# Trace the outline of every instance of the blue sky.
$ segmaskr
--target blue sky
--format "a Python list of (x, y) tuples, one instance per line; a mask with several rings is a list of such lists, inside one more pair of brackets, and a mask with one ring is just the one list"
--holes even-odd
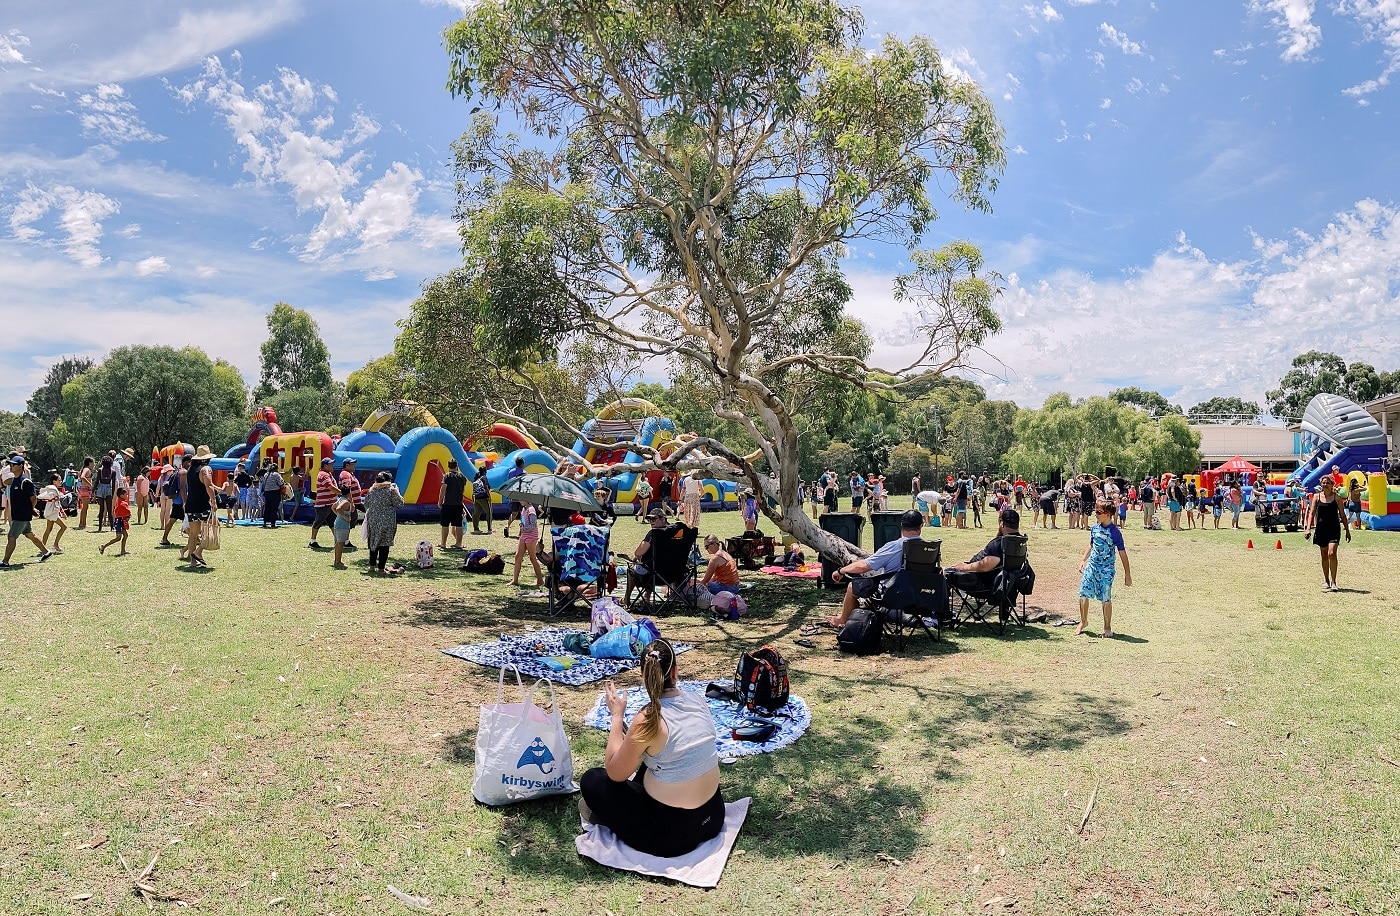
[[(864, 4), (868, 36), (928, 34), (944, 52), (946, 66), (983, 84), (1006, 127), (1009, 164), (989, 217), (946, 206), (924, 244), (968, 237), (1006, 278), (1004, 329), (979, 360), (977, 377), (996, 395), (1033, 407), (1055, 389), (1086, 396), (1128, 383), (1158, 389), (1186, 405), (1217, 394), (1261, 399), (1297, 352), (1320, 347), (1388, 369), (1400, 368), (1400, 207), (1397, 203), (1400, 0), (981, 0)], [(8, 0), (0, 10), (0, 286), (7, 315), (0, 341), (0, 409), (19, 409), (54, 358), (137, 342), (193, 344), (235, 362), (254, 383), (265, 311), (279, 299), (309, 310), (319, 322), (339, 377), (391, 349), (396, 327), (423, 282), (458, 260), (449, 157), (472, 103), (448, 97), (441, 34), (462, 4), (413, 0), (229, 0), (218, 5), (177, 0)], [(903, 353), (890, 279), (909, 265), (903, 248), (865, 243), (853, 246), (846, 266), (856, 294), (851, 310), (871, 325), (880, 359), (894, 365)]]

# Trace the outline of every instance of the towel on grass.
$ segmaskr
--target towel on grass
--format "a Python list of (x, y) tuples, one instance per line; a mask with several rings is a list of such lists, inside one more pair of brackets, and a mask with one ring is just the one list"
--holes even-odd
[(576, 838), (577, 853), (607, 867), (671, 880), (702, 888), (716, 888), (747, 814), (752, 799), (744, 798), (725, 804), (725, 825), (720, 834), (685, 856), (665, 858), (648, 855), (623, 844), (607, 826), (584, 824), (585, 832)]
[[(514, 664), (523, 677), (536, 678), (546, 677), (555, 683), (568, 686), (579, 686), (609, 677), (636, 667), (639, 662), (629, 659), (598, 659), (569, 652), (563, 646), (564, 637), (572, 632), (587, 635), (586, 631), (562, 627), (546, 627), (530, 633), (514, 635), (506, 633), (493, 642), (462, 645), (442, 650), (445, 654), (495, 669), (507, 663)], [(540, 659), (572, 658), (574, 662), (564, 670), (555, 670)], [(678, 654), (693, 649), (692, 645), (677, 643), (672, 645)]]
[[(765, 742), (740, 741), (732, 737), (732, 729), (741, 720), (751, 717), (749, 712), (732, 701), (713, 698), (706, 698), (716, 730), (716, 749), (721, 759), (732, 760), (739, 757), (771, 752), (793, 744), (810, 727), (811, 717), (808, 707), (800, 697), (793, 695), (771, 720), (777, 725), (777, 731)], [(611, 716), (606, 705), (605, 695), (600, 693), (594, 705), (584, 717), (584, 724), (605, 731), (611, 728)], [(626, 692), (627, 706), (623, 719), (630, 725), (632, 719), (647, 703), (647, 695), (644, 687), (633, 687)], [(681, 690), (697, 693), (703, 697), (709, 682), (687, 681), (677, 685)]]
[(820, 578), (821, 572), (819, 563), (790, 568), (776, 565), (763, 567), (759, 570), (763, 573), (781, 577), (791, 578), (814, 579)]

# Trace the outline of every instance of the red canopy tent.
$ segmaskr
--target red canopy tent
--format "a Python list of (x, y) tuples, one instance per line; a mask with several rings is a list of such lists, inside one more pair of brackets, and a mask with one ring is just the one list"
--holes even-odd
[(1260, 467), (1238, 456), (1234, 456), (1230, 460), (1215, 468), (1202, 472), (1201, 476), (1204, 483), (1213, 491), (1220, 477), (1227, 475), (1242, 475), (1246, 483), (1252, 482), (1261, 471)]

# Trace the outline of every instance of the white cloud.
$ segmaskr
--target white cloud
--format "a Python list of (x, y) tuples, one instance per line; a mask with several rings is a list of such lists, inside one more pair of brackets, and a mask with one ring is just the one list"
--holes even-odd
[[(52, 66), (45, 71), (50, 83), (58, 85), (93, 85), (101, 83), (124, 82), (181, 69), (201, 61), (210, 54), (264, 34), (296, 18), (301, 13), (302, 0), (245, 0), (239, 3), (211, 4), (209, 9), (181, 10), (176, 21), (150, 22), (131, 16), (124, 4), (99, 4), (97, 13), (84, 16), (84, 24), (91, 32), (77, 36), (79, 46), (98, 48), (97, 54), (75, 55), (71, 62), (56, 55)], [(72, 37), (56, 36), (65, 52)]]
[(203, 265), (195, 268), (195, 275), (200, 279), (211, 279), (220, 275), (220, 271), (214, 267)]
[(365, 279), (369, 282), (377, 282), (386, 280), (395, 279), (398, 275), (393, 269), (389, 268), (380, 267), (378, 268), (373, 268), (365, 272)]
[(128, 239), (138, 237), (141, 232), (141, 225), (138, 223), (130, 223), (118, 230), (116, 234)]
[[(1132, 384), (1159, 390), (1186, 406), (1219, 394), (1261, 399), (1300, 350), (1317, 348), (1382, 367), (1400, 366), (1400, 336), (1385, 333), (1400, 308), (1400, 207), (1364, 200), (1334, 218), (1319, 234), (1295, 231), (1291, 240), (1266, 240), (1253, 236), (1256, 259), (1234, 262), (1213, 259), (1180, 234), (1175, 245), (1158, 253), (1147, 266), (1100, 278), (1081, 270), (1063, 269), (1039, 277), (1011, 272), (999, 307), (1005, 329), (989, 342), (980, 380), (992, 394), (1032, 407), (1058, 389), (1081, 397)], [(875, 359), (886, 366), (911, 358), (897, 333), (904, 320), (903, 307), (892, 301), (889, 276), (857, 273), (850, 278), (855, 294), (849, 312), (867, 321), (877, 341)], [(1208, 346), (1181, 345), (1181, 341), (1210, 341)]]
[(962, 80), (973, 82), (985, 81), (986, 74), (968, 49), (964, 47), (955, 47), (943, 53), (941, 61), (941, 66), (944, 73)]
[(57, 223), (67, 240), (61, 245), (67, 253), (84, 268), (96, 268), (103, 261), (98, 247), (103, 232), (102, 221), (119, 212), (121, 206), (118, 202), (95, 191), (80, 191), (72, 186), (58, 185), (45, 190), (30, 183), (20, 194), (11, 212), (10, 223), (12, 234), (21, 241), (38, 242), (44, 241), (45, 233), (34, 225), (51, 212), (57, 212)]
[(1358, 98), (1373, 93), (1389, 84), (1396, 73), (1400, 71), (1400, 0), (1338, 0), (1335, 11), (1339, 15), (1350, 15), (1356, 18), (1362, 27), (1367, 40), (1380, 42), (1383, 47), (1386, 64), (1383, 70), (1377, 77), (1362, 82), (1344, 90), (1345, 94)]
[(23, 34), (17, 29), (10, 29), (9, 31), (0, 35), (0, 65), (7, 64), (23, 64), (28, 63), (25, 53), (20, 49), (30, 46), (30, 39)]
[(1118, 48), (1124, 55), (1140, 55), (1144, 53), (1142, 44), (1132, 40), (1123, 32), (1106, 22), (1102, 22), (1099, 27), (1100, 43), (1109, 46)]
[(170, 270), (169, 265), (164, 257), (154, 256), (139, 261), (135, 266), (136, 275), (144, 277), (166, 273)]
[(353, 190), (360, 184), (368, 154), (360, 147), (380, 130), (378, 123), (360, 111), (352, 114), (350, 127), (338, 136), (328, 132), (335, 122), (326, 106), (334, 105), (335, 95), (329, 86), (317, 85), (293, 71), (282, 69), (277, 80), (245, 89), (239, 73), (226, 70), (219, 58), (210, 58), (198, 79), (171, 90), (186, 104), (204, 103), (223, 114), (226, 126), (245, 156), (244, 169), (260, 182), (287, 188), (299, 213), (319, 213), (320, 221), (310, 233), (302, 254), (312, 260), (328, 253), (333, 243), (352, 238), (368, 249), (383, 245), (411, 229), (423, 174), (396, 161), (354, 201)]
[(1279, 42), (1284, 48), (1281, 56), (1284, 61), (1306, 60), (1309, 54), (1321, 44), (1322, 38), (1321, 28), (1312, 20), (1314, 9), (1314, 0), (1250, 0), (1249, 9), (1251, 13), (1272, 13), (1271, 23), (1280, 33)]
[(1111, 98), (1105, 98), (1102, 99), (1098, 108), (1106, 110), (1111, 108), (1113, 103)]
[(1049, 2), (1045, 2), (1042, 6), (1027, 5), (1023, 8), (1026, 13), (1033, 18), (1040, 18), (1047, 22), (1061, 21), (1063, 17)]
[(127, 98), (123, 87), (117, 84), (100, 84), (93, 92), (80, 94), (77, 99), (80, 110), (78, 114), (83, 136), (112, 144), (135, 142), (157, 142), (167, 138), (147, 129), (137, 113), (136, 106)]

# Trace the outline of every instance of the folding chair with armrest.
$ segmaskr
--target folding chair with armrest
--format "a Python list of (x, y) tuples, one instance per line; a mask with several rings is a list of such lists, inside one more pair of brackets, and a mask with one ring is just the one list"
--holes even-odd
[(995, 570), (985, 573), (952, 572), (948, 576), (950, 600), (956, 604), (955, 625), (974, 622), (989, 623), (991, 612), (996, 611), (1000, 633), (1004, 633), (1008, 619), (1019, 627), (1027, 624), (1025, 597), (1033, 589), (1034, 573), (1027, 560), (1028, 540), (1026, 535), (1008, 534), (1000, 537), (1002, 552), (1001, 561)]
[(611, 529), (605, 526), (574, 525), (551, 528), (553, 559), (549, 566), (549, 617), (558, 616), (581, 601), (586, 604), (591, 597), (598, 597), (607, 591), (608, 549)]
[(941, 540), (926, 541), (921, 538), (910, 538), (904, 542), (900, 569), (889, 577), (874, 599), (881, 611), (883, 632), (894, 638), (899, 650), (903, 650), (907, 639), (922, 630), (934, 641), (938, 641), (942, 627), (949, 619), (949, 608), (947, 582), (941, 563)]
[(651, 546), (642, 563), (647, 572), (638, 572), (635, 563), (629, 570), (629, 580), (637, 591), (632, 604), (634, 612), (656, 616), (680, 609), (694, 611), (698, 609), (698, 566), (692, 559), (699, 530), (678, 522), (660, 530), (659, 535), (652, 540)]

